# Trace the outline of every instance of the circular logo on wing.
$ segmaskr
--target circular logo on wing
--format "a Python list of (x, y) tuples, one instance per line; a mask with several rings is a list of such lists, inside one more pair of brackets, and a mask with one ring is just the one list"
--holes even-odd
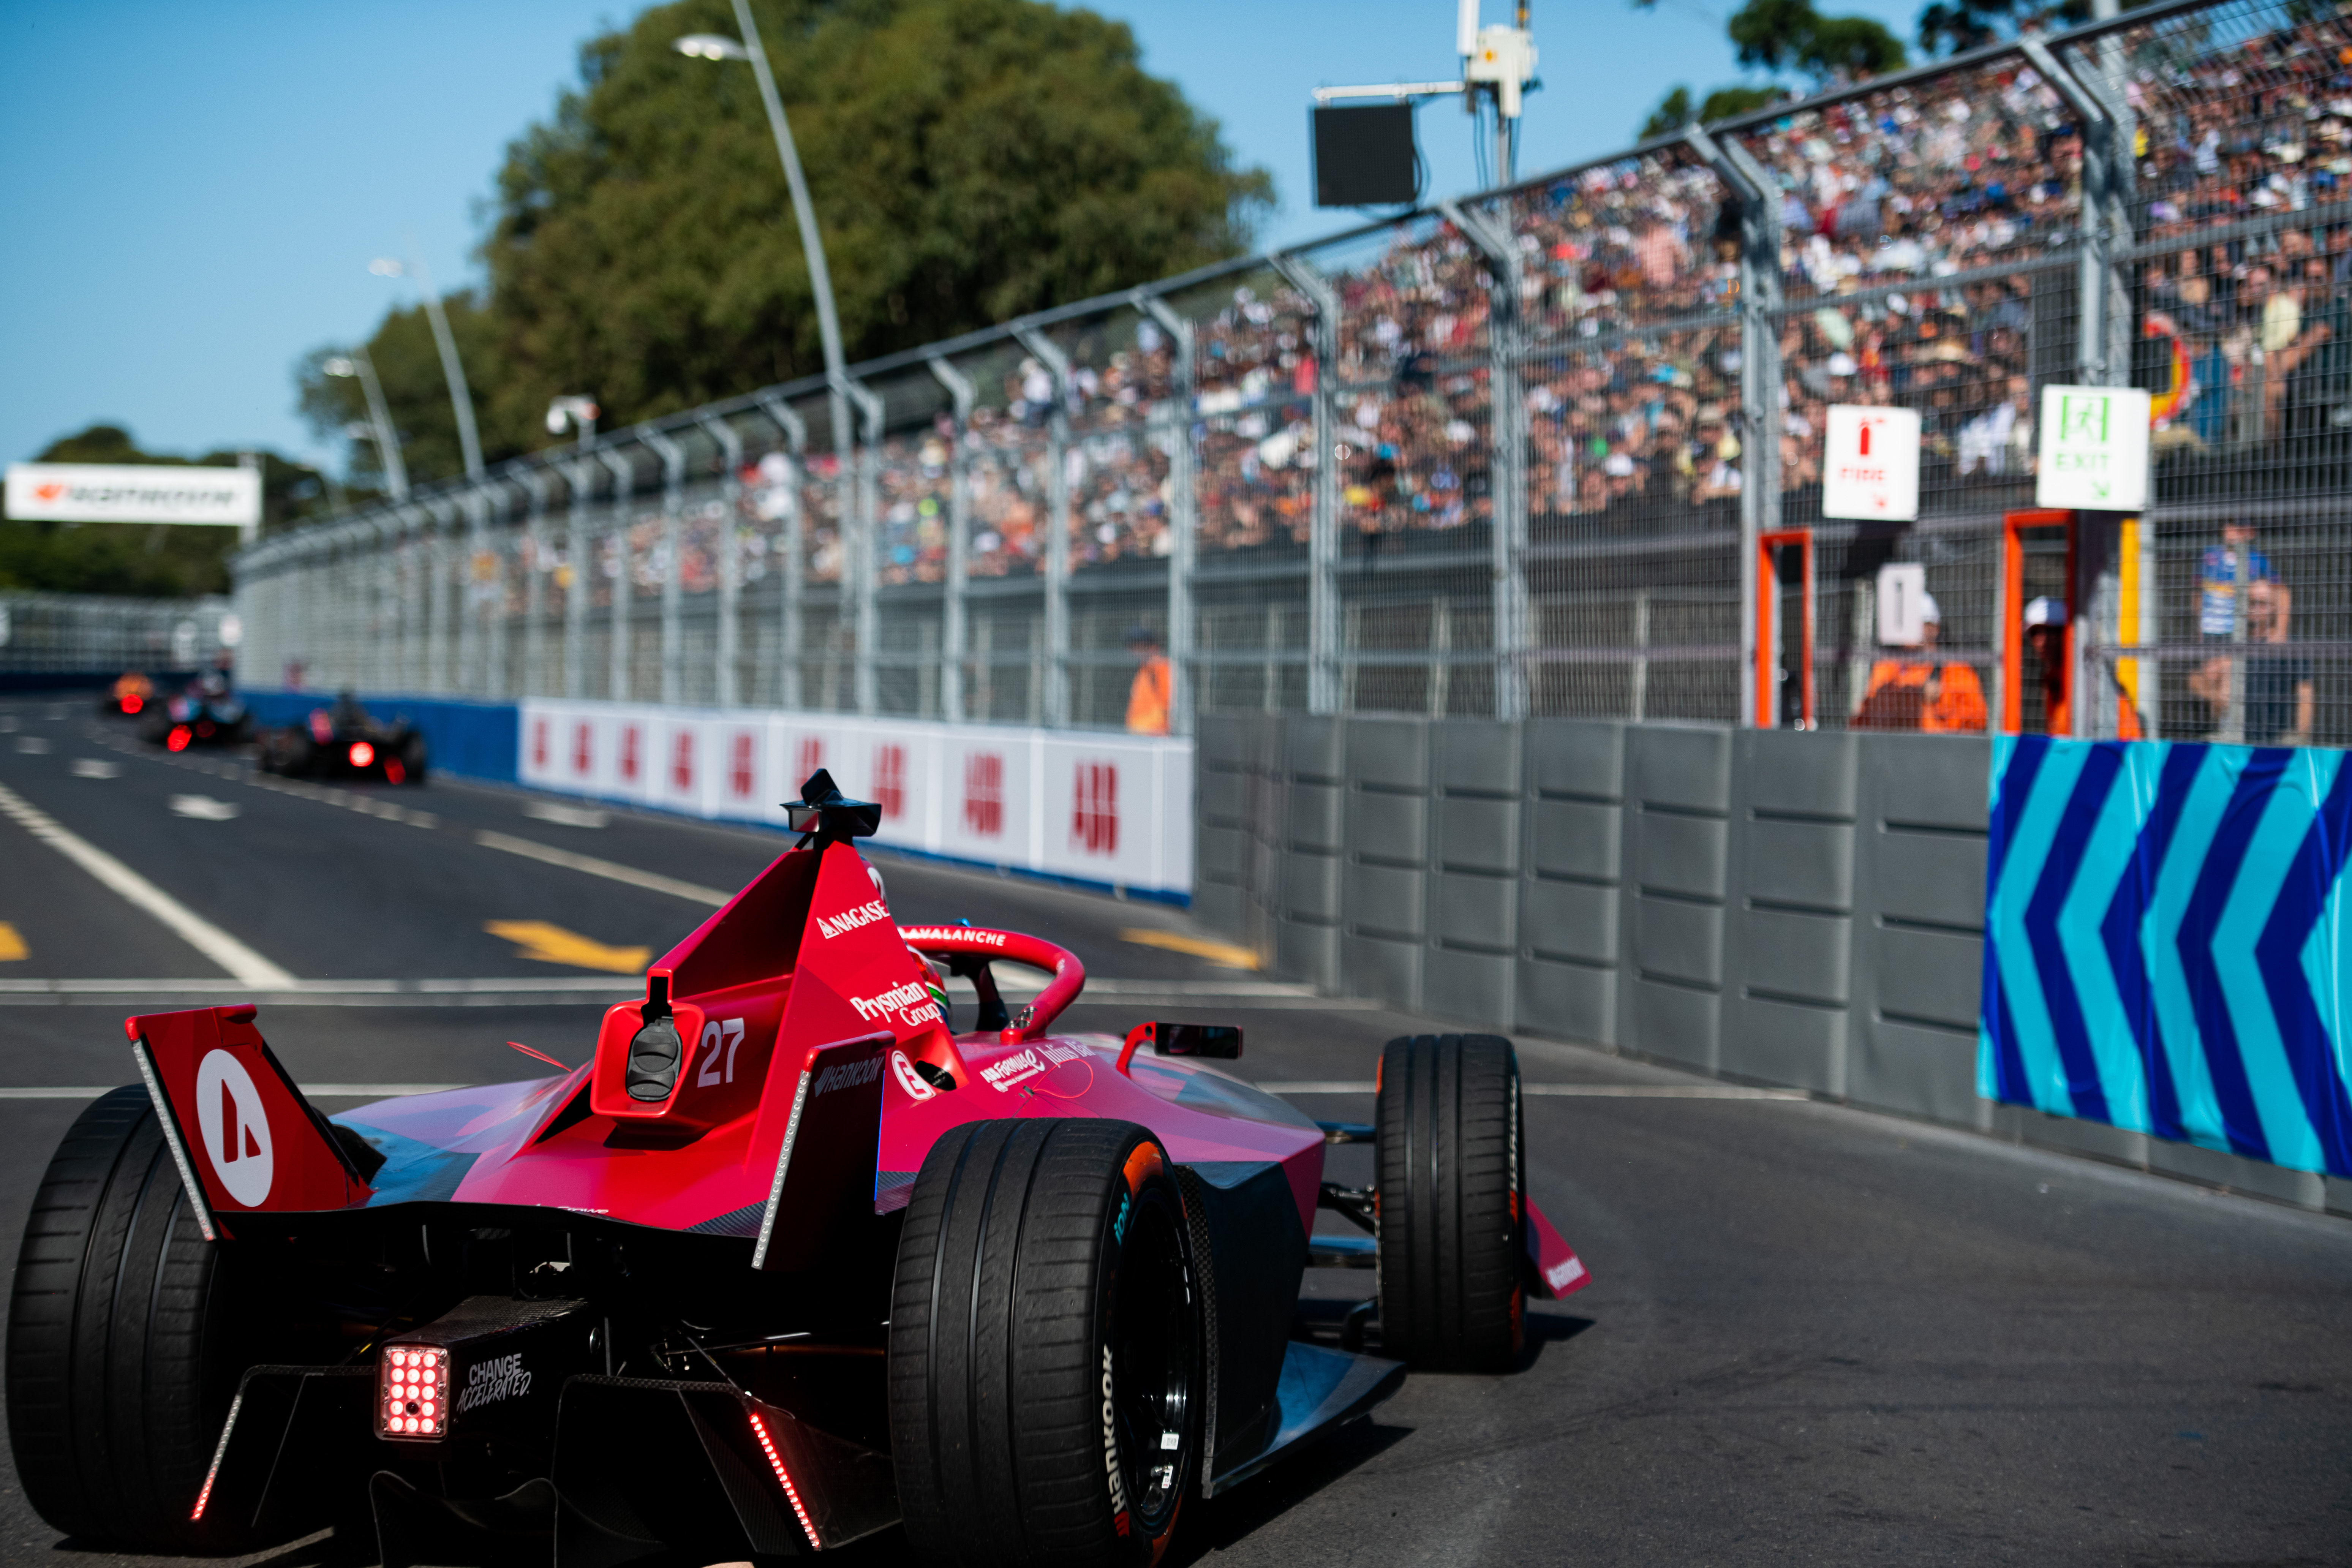
[(216, 1176), (232, 1198), (244, 1207), (257, 1207), (266, 1200), (273, 1182), (274, 1163), (270, 1130), (261, 1095), (244, 1065), (230, 1051), (216, 1048), (208, 1053), (197, 1068), (194, 1090), (199, 1131)]
[(891, 1057), (891, 1066), (894, 1076), (901, 1088), (913, 1100), (923, 1101), (935, 1097), (938, 1091), (917, 1073), (911, 1061), (903, 1050), (893, 1050)]

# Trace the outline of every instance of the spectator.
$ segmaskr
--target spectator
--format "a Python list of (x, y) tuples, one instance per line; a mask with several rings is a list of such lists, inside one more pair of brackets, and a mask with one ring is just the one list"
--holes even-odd
[(2234, 640), (2238, 610), (2238, 591), (2240, 584), (2271, 579), (2273, 575), (2266, 556), (2256, 545), (2253, 525), (2237, 520), (2223, 525), (2221, 542), (2204, 551), (2200, 565), (2199, 630), (2206, 640)]
[[(2248, 656), (2245, 682), (2245, 742), (2252, 745), (2309, 745), (2314, 721), (2315, 686), (2311, 661), (2294, 653), (2263, 653)], [(2268, 647), (2288, 643), (2289, 602), (2284, 586), (2271, 581), (2250, 583), (2248, 594), (2248, 640)]]
[(1126, 721), (1129, 732), (1161, 736), (1169, 733), (1172, 690), (1171, 666), (1162, 651), (1160, 637), (1146, 626), (1133, 626), (1127, 637), (1128, 647), (1139, 658), (1139, 668), (1130, 688)]
[[(2025, 642), (2037, 664), (2044, 721), (2042, 732), (2058, 739), (2073, 735), (2070, 685), (2071, 649), (2067, 634), (2069, 616), (2064, 605), (2045, 595), (2028, 604), (2023, 616)], [(2118, 690), (2115, 716), (2114, 739), (2135, 740), (2144, 738), (2145, 731), (2128, 695)]]
[(1938, 663), (1935, 654), (1940, 635), (1940, 609), (1932, 595), (1922, 595), (1922, 641), (1909, 658), (1878, 660), (1871, 669), (1866, 695), (1852, 723), (1856, 728), (1918, 730), (1928, 732), (1982, 732), (1988, 725), (1988, 711), (1980, 682), (1972, 666), (1955, 660)]

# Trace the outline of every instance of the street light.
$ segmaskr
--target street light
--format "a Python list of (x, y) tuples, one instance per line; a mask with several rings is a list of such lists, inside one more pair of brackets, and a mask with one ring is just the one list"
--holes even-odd
[(578, 432), (578, 445), (583, 451), (593, 445), (596, 422), (601, 410), (593, 399), (584, 396), (566, 395), (558, 396), (551, 400), (546, 415), (546, 428), (551, 435), (561, 435), (569, 422)]
[(321, 369), (328, 376), (360, 378), (373, 426), (373, 433), (387, 483), (394, 501), (406, 501), (410, 491), (404, 465), (380, 385), (371, 361), (362, 348), (347, 356), (332, 356), (322, 363)]
[(712, 60), (746, 60), (751, 65), (785, 173), (814, 292), (831, 400), (836, 450), (846, 451), (848, 444), (845, 364), (835, 307), (824, 250), (793, 138), (748, 0), (734, 0), (734, 9), (741, 34), (741, 41), (712, 34), (693, 34), (677, 39), (672, 47), (689, 58)]
[[(483, 464), (469, 390), (441, 300), (434, 287), (429, 270), (411, 238), (414, 275), (423, 289), (425, 306), (441, 360), (457, 427), (465, 469), (469, 480), (482, 479)], [(412, 276), (408, 268), (398, 259), (379, 258), (369, 264), (370, 273), (392, 279)]]

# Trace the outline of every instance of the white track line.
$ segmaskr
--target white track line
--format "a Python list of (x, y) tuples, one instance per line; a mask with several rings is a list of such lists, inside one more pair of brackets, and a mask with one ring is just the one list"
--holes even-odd
[(266, 988), (286, 988), (296, 984), (293, 975), (193, 911), (115, 858), (67, 829), (8, 787), (0, 784), (0, 810), (27, 832), (59, 851), (123, 899), (156, 918), (202, 953), (245, 984)]
[(716, 908), (724, 905), (733, 895), (678, 879), (488, 830), (477, 831), (475, 840), (478, 845)]
[[(1803, 1091), (1722, 1084), (1677, 1085), (1589, 1083), (1522, 1083), (1521, 1092), (1528, 1097), (1600, 1098), (1804, 1101), (1811, 1097)], [(1258, 1082), (1255, 1087), (1277, 1095), (1372, 1094), (1376, 1086), (1369, 1081)]]

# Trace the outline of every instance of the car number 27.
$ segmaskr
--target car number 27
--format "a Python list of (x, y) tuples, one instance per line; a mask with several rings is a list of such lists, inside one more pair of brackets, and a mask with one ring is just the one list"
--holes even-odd
[[(708, 1051), (695, 1081), (698, 1088), (733, 1082), (736, 1055), (745, 1033), (745, 1023), (741, 1017), (707, 1021), (699, 1042)], [(721, 1048), (724, 1045), (723, 1074), (722, 1079)]]

